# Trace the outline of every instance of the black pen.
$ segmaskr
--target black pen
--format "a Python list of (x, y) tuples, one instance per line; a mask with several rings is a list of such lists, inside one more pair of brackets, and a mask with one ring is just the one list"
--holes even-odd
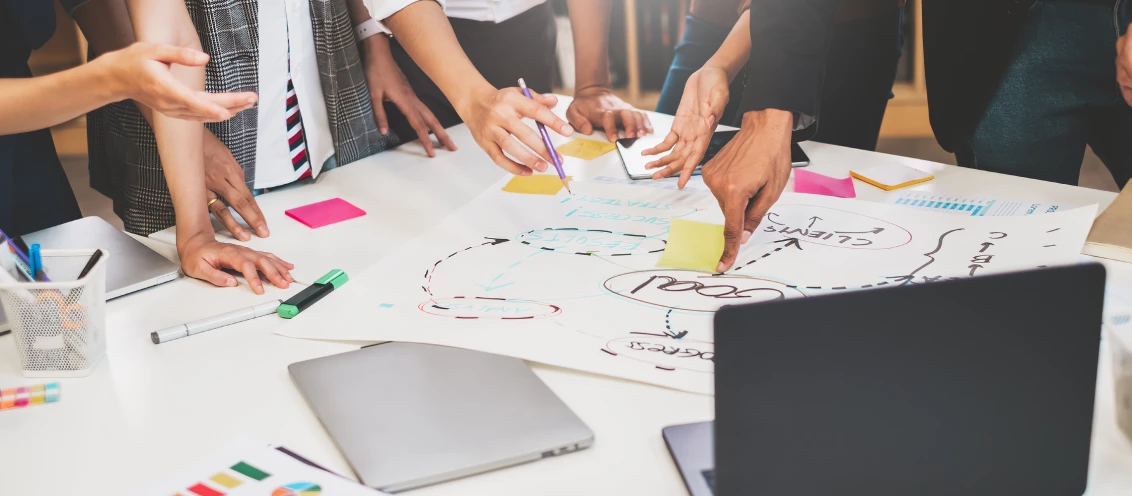
[(93, 254), (79, 274), (78, 279), (79, 280), (83, 279), (100, 259), (104, 253), (99, 249)]

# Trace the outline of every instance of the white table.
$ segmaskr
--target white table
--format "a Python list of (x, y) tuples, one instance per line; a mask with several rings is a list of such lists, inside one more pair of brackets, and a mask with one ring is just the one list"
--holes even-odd
[[(358, 343), (297, 340), (271, 334), (279, 320), (267, 317), (161, 345), (149, 342), (150, 331), (290, 294), (270, 288), (268, 296), (255, 296), (247, 287), (217, 288), (185, 278), (115, 300), (108, 305), (108, 359), (88, 378), (62, 380), (61, 402), (0, 413), (0, 495), (124, 494), (199, 460), (238, 435), (287, 446), (341, 474), (351, 471), (287, 375), (287, 364), (357, 349)], [(502, 177), (502, 172), (490, 164), (462, 125), (449, 131), (461, 149), (429, 160), (415, 143), (320, 175), (318, 182), (277, 191), (258, 198), (272, 231), (271, 238), (249, 242), (252, 247), (271, 251), (298, 265), (297, 278), (308, 283), (331, 268), (342, 268), (352, 275), (436, 223)], [(712, 419), (714, 398), (533, 363), (532, 368), (594, 430), (596, 442), (591, 449), (414, 491), (415, 495), (481, 494), (552, 495), (680, 495), (687, 494), (659, 433), (663, 426)], [(844, 178), (852, 165), (892, 160), (932, 171), (937, 179), (913, 189), (958, 194), (996, 196), (1073, 206), (1098, 203), (1102, 209), (1115, 197), (1110, 193), (1021, 179), (898, 157), (806, 142), (814, 171)], [(1091, 465), (1091, 495), (1127, 495), (1132, 487), (1132, 448), (1115, 427), (1108, 350), (1102, 347)], [(332, 197), (343, 197), (369, 212), (366, 217), (313, 232), (284, 216), (284, 209)], [(47, 382), (21, 376), (11, 336), (0, 338), (0, 387)], [(1132, 266), (1110, 262), (1110, 297), (1132, 305)], [(571, 174), (581, 181), (601, 174), (606, 167), (620, 163), (614, 152), (590, 163), (567, 159)], [(859, 198), (883, 202), (892, 194), (857, 182)], [(151, 240), (151, 245), (173, 258), (173, 246)], [(170, 240), (168, 231), (151, 238)]]

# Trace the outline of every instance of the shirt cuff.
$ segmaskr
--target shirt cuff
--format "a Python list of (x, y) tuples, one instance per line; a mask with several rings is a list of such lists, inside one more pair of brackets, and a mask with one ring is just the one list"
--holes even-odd
[(392, 36), (392, 32), (381, 22), (410, 5), (418, 1), (434, 1), (438, 3), (442, 9), (446, 8), (445, 0), (364, 0), (364, 3), (371, 16), (375, 21), (380, 31), (385, 34)]
[(799, 112), (793, 112), (793, 118), (794, 124), (793, 131), (800, 131), (809, 127), (815, 123), (816, 119), (814, 116), (809, 115)]

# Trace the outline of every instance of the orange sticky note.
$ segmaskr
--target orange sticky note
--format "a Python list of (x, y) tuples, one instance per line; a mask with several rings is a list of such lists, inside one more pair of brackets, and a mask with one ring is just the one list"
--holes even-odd
[[(564, 187), (560, 178), (555, 175), (540, 174), (529, 176), (514, 176), (501, 190), (513, 193), (543, 195), (555, 195)], [(568, 176), (566, 179), (568, 181), (572, 178)]]
[(565, 155), (587, 160), (592, 160), (617, 148), (615, 143), (599, 141), (581, 138), (577, 138), (556, 148), (561, 155)]
[(665, 249), (661, 258), (656, 266), (697, 270), (707, 272), (715, 272), (724, 248), (723, 230), (725, 226), (678, 219), (672, 219)]

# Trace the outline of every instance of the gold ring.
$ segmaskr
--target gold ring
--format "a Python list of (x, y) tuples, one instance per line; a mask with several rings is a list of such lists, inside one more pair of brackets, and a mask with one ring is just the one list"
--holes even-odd
[(211, 214), (212, 210), (212, 208), (211, 210), (212, 205), (218, 201), (220, 201), (218, 197), (210, 200), (207, 204), (207, 209)]

